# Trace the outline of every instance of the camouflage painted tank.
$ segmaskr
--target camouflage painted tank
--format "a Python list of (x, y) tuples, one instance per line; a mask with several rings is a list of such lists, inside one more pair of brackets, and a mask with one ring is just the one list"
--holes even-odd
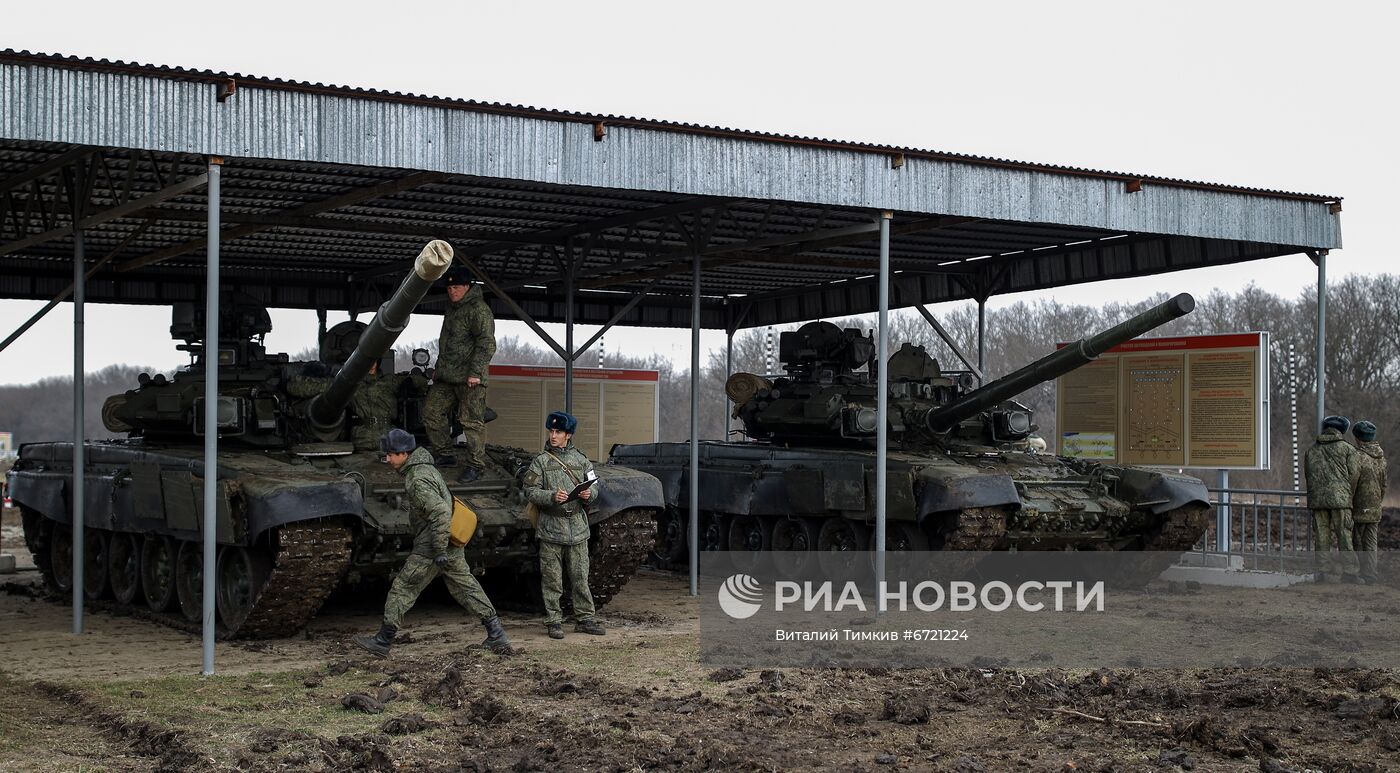
[[(201, 604), (200, 518), (203, 486), (203, 393), (206, 356), (218, 355), (219, 366), (216, 607), (222, 636), (277, 637), (300, 630), (339, 583), (394, 573), (411, 551), (412, 533), (401, 479), (366, 442), (370, 420), (350, 410), (361, 386), (390, 396), (393, 423), (423, 436), (419, 413), (428, 385), (426, 352), (416, 353), (413, 372), (393, 374), (393, 344), (411, 312), (448, 265), (421, 255), (414, 269), (369, 325), (342, 322), (322, 341), (321, 362), (303, 363), (264, 350), (261, 339), (272, 328), (267, 310), (254, 299), (232, 293), (221, 300), (220, 344), (212, 349), (202, 344), (202, 308), (177, 304), (171, 333), (194, 358), (191, 365), (171, 378), (141, 376), (137, 388), (109, 399), (102, 410), (105, 426), (128, 439), (85, 443), (85, 593), (91, 599), (114, 598), (116, 603), (177, 625), (198, 623)], [(490, 467), (477, 482), (449, 487), (478, 513), (478, 529), (466, 549), (469, 563), (496, 586), (520, 589), (525, 603), (538, 594), (537, 551), (531, 523), (525, 519), (519, 480), (534, 451), (489, 446)], [(602, 489), (592, 516), (591, 580), (595, 600), (604, 604), (630, 578), (651, 549), (662, 488), (652, 476), (613, 465), (598, 466)], [(10, 482), (30, 550), (50, 587), (71, 591), (72, 534), (68, 493), (72, 472), (72, 443), (49, 442), (23, 445)], [(369, 373), (378, 362), (386, 375)]]
[[(1143, 561), (1140, 580), (1155, 578), (1173, 553), (1190, 549), (1205, 531), (1208, 494), (1201, 480), (1153, 469), (1102, 464), (1037, 452), (1032, 411), (1010, 398), (1031, 387), (1080, 367), (1110, 348), (1192, 311), (1194, 300), (1185, 293), (1110, 330), (1075, 343), (977, 389), (971, 373), (946, 371), (921, 347), (906, 343), (888, 359), (887, 550), (1096, 549), (1162, 551)], [(875, 341), (861, 331), (818, 321), (781, 335), (779, 355), (787, 374), (774, 380), (742, 372), (730, 377), (725, 389), (751, 442), (707, 442), (700, 445), (700, 546), (702, 550), (783, 551), (861, 550), (871, 548), (875, 503), (874, 442), (878, 429)], [(610, 461), (654, 474), (664, 483), (667, 505), (660, 522), (656, 558), (665, 565), (686, 560), (689, 489), (689, 446), (683, 442), (616, 446)]]

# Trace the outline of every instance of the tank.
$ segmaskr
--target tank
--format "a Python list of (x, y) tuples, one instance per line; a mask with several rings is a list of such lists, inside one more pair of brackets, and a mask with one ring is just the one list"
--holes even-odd
[[(1106, 464), (1045, 454), (1030, 409), (1011, 398), (1030, 387), (1081, 367), (1108, 349), (1191, 312), (1195, 301), (1184, 293), (1102, 333), (1071, 344), (979, 388), (971, 372), (945, 371), (922, 347), (906, 343), (889, 357), (886, 550), (970, 550), (975, 551), (1073, 549), (1161, 551), (1143, 560), (1137, 581), (1151, 580), (1177, 553), (1191, 548), (1205, 532), (1209, 493), (1199, 479), (1148, 468)], [(749, 441), (700, 443), (700, 549), (791, 552), (871, 549), (875, 508), (875, 443), (878, 429), (876, 344), (871, 334), (815, 321), (780, 336), (779, 357), (786, 374), (777, 378), (737, 372), (726, 382), (726, 393)], [(659, 443), (615, 446), (610, 461), (653, 474), (664, 483), (667, 506), (661, 515), (655, 560), (664, 566), (684, 562), (688, 556), (689, 443)]]
[[(175, 305), (171, 333), (193, 360), (173, 377), (140, 375), (137, 387), (107, 400), (102, 411), (106, 428), (126, 438), (84, 443), (85, 596), (173, 625), (193, 628), (200, 620), (205, 362), (212, 356), (219, 362), (216, 604), (220, 636), (281, 637), (301, 629), (336, 587), (378, 577), (387, 579), (403, 564), (413, 544), (402, 478), (384, 462), (375, 437), (388, 427), (384, 419), (356, 413), (366, 394), (392, 405), (392, 424), (422, 434), (419, 410), (429, 387), (426, 351), (415, 352), (412, 371), (393, 373), (393, 345), (414, 308), (448, 267), (453, 252), (444, 242), (434, 242), (369, 324), (345, 322), (325, 334), (317, 362), (297, 362), (265, 350), (262, 340), (271, 327), (268, 311), (253, 298), (231, 292), (220, 299), (220, 342), (206, 346), (202, 306)], [(489, 467), (476, 482), (453, 485), (458, 469), (443, 470), (453, 492), (477, 512), (478, 528), (465, 549), (470, 563), (489, 585), (516, 593), (503, 606), (538, 604), (538, 562), (532, 524), (524, 518), (520, 478), (536, 451), (490, 445)], [(645, 473), (605, 464), (596, 470), (602, 483), (593, 509), (590, 578), (595, 600), (604, 604), (625, 584), (652, 549), (656, 512), (662, 505), (660, 482)], [(72, 537), (69, 497), (73, 458), (72, 443), (42, 442), (23, 445), (9, 481), (33, 558), (51, 589), (71, 592)]]

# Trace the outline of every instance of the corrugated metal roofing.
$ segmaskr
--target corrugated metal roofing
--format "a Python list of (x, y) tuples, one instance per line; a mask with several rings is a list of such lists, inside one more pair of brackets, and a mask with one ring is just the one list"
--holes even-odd
[[(579, 255), (576, 322), (598, 325), (621, 313), (633, 292), (646, 291), (645, 301), (621, 316), (622, 325), (688, 326), (690, 301), (689, 242), (705, 233), (702, 324), (707, 327), (750, 326), (863, 312), (875, 309), (875, 235), (857, 234), (880, 208), (894, 210), (895, 305), (958, 299), (1242, 261), (1340, 245), (1340, 227), (1327, 197), (1150, 178), (1140, 192), (1129, 192), (1123, 181), (1136, 176), (903, 149), (297, 83), (248, 76), (0, 51), (0, 183), (84, 147), (138, 197), (204, 171), (204, 154), (224, 155), (222, 220), (228, 237), (221, 248), (222, 281), (278, 307), (371, 309), (396, 282), (395, 274), (428, 236), (448, 237), (542, 322), (564, 320), (560, 249)], [(88, 259), (117, 254), (88, 284), (92, 301), (159, 303), (198, 298), (204, 287), (204, 192), (196, 189), (86, 231)], [(0, 297), (51, 298), (71, 281), (71, 238), (0, 254)], [(0, 251), (39, 230), (71, 226), (59, 177), (52, 175), (0, 193)], [(92, 208), (112, 207), (120, 196), (97, 184)], [(42, 227), (21, 216), (35, 206), (54, 210)], [(128, 268), (185, 243), (194, 247), (150, 265)], [(218, 91), (231, 77), (238, 89), (221, 104)], [(607, 138), (595, 142), (591, 122), (607, 124)], [(892, 152), (911, 154), (900, 169), (891, 169)], [(345, 195), (357, 200), (320, 212)]]

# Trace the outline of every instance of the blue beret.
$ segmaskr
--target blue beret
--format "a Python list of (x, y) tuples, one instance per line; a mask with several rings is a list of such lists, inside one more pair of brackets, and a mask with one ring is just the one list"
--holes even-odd
[(575, 417), (568, 413), (561, 411), (554, 411), (547, 416), (545, 426), (546, 430), (559, 430), (571, 434), (575, 433), (577, 426), (577, 421)]
[(412, 452), (416, 447), (416, 440), (412, 434), (402, 429), (392, 428), (380, 438), (380, 450), (385, 453), (403, 453)]

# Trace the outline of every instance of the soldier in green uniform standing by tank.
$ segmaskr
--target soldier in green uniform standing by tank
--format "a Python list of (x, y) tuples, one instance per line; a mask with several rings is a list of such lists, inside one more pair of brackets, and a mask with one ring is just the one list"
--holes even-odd
[(1378, 536), (1381, 508), (1387, 489), (1387, 461), (1384, 451), (1376, 439), (1377, 429), (1371, 421), (1362, 421), (1353, 426), (1352, 432), (1358, 442), (1359, 474), (1353, 497), (1352, 512), (1354, 527), (1354, 545), (1358, 555), (1360, 576), (1364, 583), (1373, 584), (1378, 581)]
[[(556, 410), (548, 416), (545, 424), (550, 436), (545, 450), (535, 458), (526, 473), (523, 486), (526, 499), (540, 510), (535, 530), (538, 536), (541, 579), (548, 635), (556, 639), (563, 639), (561, 602), (564, 572), (568, 574), (576, 623), (574, 631), (595, 635), (605, 635), (605, 629), (595, 618), (596, 611), (588, 585), (589, 562), (588, 543), (590, 532), (585, 504), (593, 498), (597, 484), (592, 464), (571, 442), (578, 425), (575, 416)], [(580, 489), (576, 498), (569, 497), (576, 489)], [(593, 481), (586, 487), (580, 488), (587, 481)]]
[[(1359, 474), (1358, 451), (1344, 439), (1351, 422), (1346, 417), (1328, 416), (1322, 422), (1323, 431), (1305, 455), (1305, 472), (1309, 507), (1313, 514), (1314, 544), (1318, 583), (1340, 580), (1349, 583), (1359, 583), (1357, 560), (1352, 544), (1353, 518), (1352, 514), (1353, 498)], [(1334, 543), (1339, 552), (1334, 556), (1331, 551)]]
[(386, 657), (404, 616), (431, 581), (441, 573), (454, 598), (482, 622), (488, 634), (482, 645), (499, 654), (510, 654), (510, 641), (497, 616), (495, 608), (471, 572), (462, 549), (451, 547), (449, 540), (452, 508), (452, 497), (443, 478), (434, 465), (432, 455), (424, 448), (418, 447), (412, 434), (396, 427), (385, 434), (380, 443), (388, 464), (405, 477), (405, 491), (416, 530), (413, 551), (394, 579), (386, 600), (382, 626), (375, 636), (353, 636), (354, 643), (380, 657)]
[(477, 479), (485, 466), (485, 420), (488, 368), (496, 349), (494, 318), (480, 287), (471, 284), (466, 269), (452, 268), (446, 275), (448, 303), (441, 330), (433, 384), (429, 391), (424, 408), (423, 420), (430, 445), (439, 465), (448, 466), (456, 463), (450, 428), (452, 412), (456, 411), (466, 439), (465, 466), (457, 480), (464, 483)]

